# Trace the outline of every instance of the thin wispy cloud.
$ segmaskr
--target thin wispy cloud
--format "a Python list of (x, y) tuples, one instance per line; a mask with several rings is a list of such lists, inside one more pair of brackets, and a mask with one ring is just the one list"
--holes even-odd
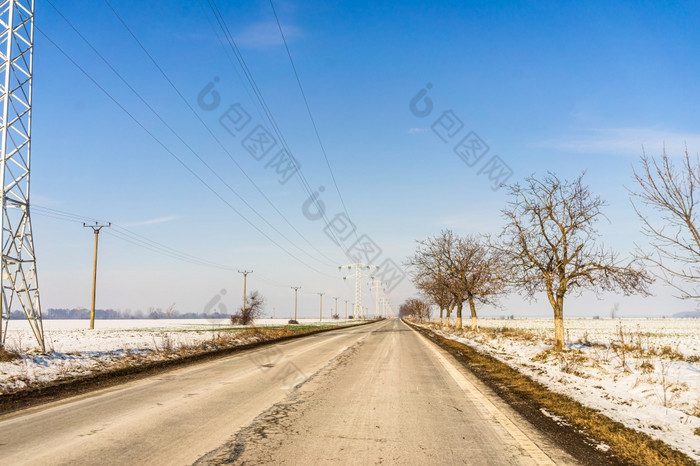
[(158, 224), (170, 222), (178, 219), (183, 218), (180, 216), (167, 216), (163, 217), (158, 217), (142, 221), (137, 222), (133, 222), (125, 224), (124, 226), (129, 227), (142, 226)]
[(411, 128), (408, 130), (408, 134), (414, 134), (426, 132), (430, 129), (428, 128)]
[[(284, 45), (278, 26), (275, 21), (263, 21), (246, 26), (235, 35), (235, 41), (239, 46), (249, 48), (267, 48), (280, 46)], [(282, 26), (285, 37), (288, 43), (297, 39), (303, 37), (303, 31), (296, 26), (283, 24)]]
[(700, 152), (700, 133), (686, 133), (656, 128), (609, 128), (607, 129), (593, 129), (583, 130), (567, 136), (543, 141), (535, 144), (536, 147), (554, 149), (571, 153), (589, 153), (632, 156), (638, 156), (642, 154), (642, 147), (650, 155), (660, 155), (665, 146), (668, 156), (676, 156), (684, 154), (686, 144), (690, 153)]

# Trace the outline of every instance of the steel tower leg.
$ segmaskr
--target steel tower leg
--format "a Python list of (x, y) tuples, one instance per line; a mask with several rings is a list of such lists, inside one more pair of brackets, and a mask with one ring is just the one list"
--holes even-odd
[(354, 319), (358, 319), (360, 316), (364, 321), (364, 309), (362, 305), (362, 271), (361, 264), (357, 263), (355, 266), (355, 299), (353, 312), (354, 316)]
[[(2, 319), (8, 318), (14, 306), (21, 306), (43, 353), (45, 349), (39, 295), (39, 291), (29, 205), (32, 87), (33, 66), (34, 0), (0, 0), (0, 129), (1, 147), (0, 178), (2, 210), (2, 236), (0, 242), (2, 246), (0, 299)], [(0, 345), (5, 342), (3, 334)]]

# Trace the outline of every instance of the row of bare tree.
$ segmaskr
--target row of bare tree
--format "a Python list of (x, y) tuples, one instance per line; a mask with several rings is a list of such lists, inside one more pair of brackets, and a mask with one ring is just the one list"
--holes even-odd
[[(644, 268), (645, 263), (651, 265), (653, 274), (675, 287), (683, 298), (699, 298), (700, 293), (695, 286), (700, 279), (700, 235), (695, 207), (700, 198), (700, 160), (691, 158), (687, 152), (678, 169), (664, 152), (660, 160), (642, 156), (640, 169), (634, 172), (637, 187), (629, 192), (642, 203), (633, 205), (643, 224), (642, 230), (651, 240), (649, 252), (638, 247), (632, 259), (622, 260), (617, 253), (600, 244), (596, 223), (603, 217), (602, 208), (606, 204), (582, 182), (583, 174), (572, 181), (561, 180), (552, 172), (540, 178), (531, 175), (522, 185), (509, 186), (510, 200), (502, 211), (506, 224), (498, 236), (460, 236), (449, 230), (442, 231), (440, 235), (419, 241), (415, 252), (407, 261), (413, 282), (429, 303), (439, 307), (441, 322), (444, 314), (449, 324), (451, 314), (456, 310), (456, 327), (462, 329), (462, 308), (467, 302), (471, 316), (471, 330), (477, 331), (477, 304), (495, 304), (499, 296), (514, 291), (533, 299), (537, 293), (544, 292), (553, 310), (555, 329), (555, 350), (564, 348), (564, 303), (567, 296), (587, 289), (599, 293), (605, 291), (648, 295), (653, 276)], [(643, 205), (657, 214), (651, 217), (644, 213)]]
[(429, 301), (439, 307), (441, 322), (444, 312), (448, 323), (452, 313), (456, 308), (456, 326), (462, 329), (462, 311), (464, 304), (468, 303), (472, 318), (471, 329), (477, 331), (477, 322), (476, 303), (492, 304), (499, 293), (503, 292), (505, 287), (505, 268), (500, 255), (483, 240), (475, 236), (460, 237), (450, 230), (445, 230), (440, 235), (420, 241), (414, 255), (408, 259), (407, 264), (410, 268), (413, 283)]
[(422, 299), (418, 298), (408, 298), (399, 308), (399, 318), (410, 317), (420, 320), (430, 319), (431, 315), (431, 307), (429, 303)]

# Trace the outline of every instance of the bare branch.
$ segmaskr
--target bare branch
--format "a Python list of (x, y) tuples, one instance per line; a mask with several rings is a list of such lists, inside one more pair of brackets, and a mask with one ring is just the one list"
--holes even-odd
[(685, 299), (693, 299), (700, 298), (700, 292), (697, 287), (700, 277), (700, 233), (698, 229), (697, 204), (697, 191), (700, 187), (700, 161), (697, 157), (691, 158), (686, 147), (684, 159), (677, 169), (664, 150), (660, 160), (647, 156), (645, 152), (641, 158), (641, 167), (633, 171), (638, 190), (629, 190), (633, 197), (641, 200), (641, 204), (650, 209), (658, 215), (659, 219), (650, 219), (633, 200), (633, 206), (638, 216), (642, 221), (642, 231), (650, 240), (651, 252), (646, 252), (637, 247), (636, 256), (654, 266), (658, 277), (673, 287), (680, 293), (678, 297)]
[(565, 296), (571, 292), (579, 293), (587, 289), (599, 293), (603, 291), (618, 291), (628, 294), (635, 293), (648, 294), (648, 286), (652, 281), (646, 272), (633, 262), (623, 264), (615, 253), (596, 244), (599, 235), (594, 225), (602, 215), (601, 208), (606, 204), (582, 183), (583, 174), (572, 181), (562, 181), (554, 173), (549, 173), (542, 178), (529, 177), (524, 187), (517, 185), (510, 187), (511, 200), (503, 211), (507, 223), (494, 246), (501, 256), (503, 261), (511, 266), (510, 285), (531, 297), (544, 290), (554, 311), (555, 323), (555, 348), (563, 349), (563, 309)]

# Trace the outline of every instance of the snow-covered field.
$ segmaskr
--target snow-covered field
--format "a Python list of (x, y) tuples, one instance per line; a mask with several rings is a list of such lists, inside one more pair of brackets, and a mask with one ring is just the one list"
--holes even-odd
[[(237, 338), (228, 319), (215, 320), (199, 319), (188, 320), (184, 319), (125, 320), (95, 320), (95, 330), (89, 330), (89, 320), (45, 320), (43, 324), (47, 354), (39, 354), (38, 344), (26, 320), (10, 320), (5, 340), (6, 349), (20, 354), (21, 359), (8, 362), (0, 362), (0, 393), (23, 388), (29, 385), (78, 376), (124, 364), (133, 364), (146, 359), (152, 360), (173, 357), (175, 352), (183, 348), (193, 348), (207, 342), (214, 342), (222, 336)], [(288, 319), (259, 319), (255, 325), (263, 326), (286, 325)], [(314, 325), (342, 324), (346, 321), (322, 321), (301, 318), (299, 324)], [(255, 341), (256, 337), (242, 334), (233, 344), (245, 344)]]
[[(627, 343), (640, 344), (646, 347), (668, 347), (687, 356), (694, 355), (700, 357), (700, 319), (645, 318), (641, 319), (574, 319), (566, 319), (565, 328), (567, 342), (575, 342), (588, 341), (592, 343), (606, 344), (620, 341), (620, 328)], [(510, 328), (522, 330), (546, 337), (554, 338), (553, 319), (480, 319), (478, 324), (482, 327), (497, 328)]]
[(479, 328), (499, 330), (494, 332), (485, 331), (475, 334), (465, 331), (438, 331), (445, 336), (467, 344), (482, 352), (490, 354), (543, 384), (554, 391), (568, 395), (586, 405), (599, 410), (611, 418), (663, 441), (700, 461), (700, 424), (700, 319), (565, 319), (568, 351), (558, 355), (552, 351), (553, 323), (552, 319), (479, 319)]

